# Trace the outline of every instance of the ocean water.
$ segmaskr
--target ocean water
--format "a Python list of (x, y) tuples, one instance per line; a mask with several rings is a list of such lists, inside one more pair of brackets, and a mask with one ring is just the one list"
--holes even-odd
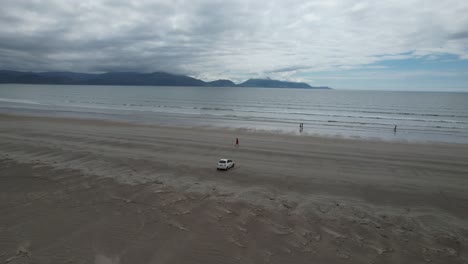
[[(169, 125), (208, 126), (249, 129), (309, 135), (336, 136), (349, 138), (468, 143), (468, 93), (416, 92), (350, 91), (259, 88), (185, 87), (111, 86), (27, 85), (0, 84), (0, 113), (19, 113), (37, 115), (108, 119), (132, 122)], [(299, 132), (299, 123), (304, 123), (304, 130)], [(397, 124), (397, 133), (393, 132)]]

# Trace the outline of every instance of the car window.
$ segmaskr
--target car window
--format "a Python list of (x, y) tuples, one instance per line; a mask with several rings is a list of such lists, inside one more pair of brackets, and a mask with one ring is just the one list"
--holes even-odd
[(226, 161), (222, 160), (220, 160), (219, 163), (226, 163)]
[(230, 162), (232, 162), (232, 160), (228, 160), (228, 164)]

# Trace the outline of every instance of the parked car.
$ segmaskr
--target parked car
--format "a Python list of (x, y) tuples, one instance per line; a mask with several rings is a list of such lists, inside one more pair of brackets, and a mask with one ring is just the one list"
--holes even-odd
[(220, 159), (217, 164), (217, 169), (220, 170), (227, 170), (235, 166), (235, 163), (230, 159)]

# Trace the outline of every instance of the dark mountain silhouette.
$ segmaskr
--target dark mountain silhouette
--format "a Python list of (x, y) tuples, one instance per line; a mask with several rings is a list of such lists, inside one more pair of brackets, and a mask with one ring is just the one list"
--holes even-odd
[(217, 80), (215, 81), (207, 82), (208, 87), (209, 86), (216, 87), (235, 87), (236, 85), (235, 83), (230, 80)]
[(313, 87), (307, 84), (308, 83), (299, 82), (295, 82), (281, 81), (269, 79), (250, 79), (236, 86), (243, 87), (257, 87), (278, 88), (298, 88), (319, 89), (329, 89), (331, 88), (325, 87)]
[(34, 84), (65, 84), (69, 82), (68, 78), (60, 76), (48, 75), (44, 75), (44, 76), (39, 73), (26, 72), (6, 71), (0, 71), (0, 83), (11, 83)]
[(145, 86), (199, 86), (222, 87), (259, 87), (282, 88), (297, 88), (320, 89), (330, 89), (327, 87), (312, 87), (305, 83), (290, 82), (267, 79), (252, 79), (237, 85), (233, 82), (229, 80), (218, 80), (210, 82), (206, 82), (189, 76), (173, 74), (162, 72), (147, 73), (125, 72), (113, 72), (98, 74), (79, 73), (69, 72), (27, 72), (0, 70), (0, 83), (37, 84), (56, 84), (79, 85), (122, 85)]
[(85, 84), (98, 85), (125, 85), (166, 86), (206, 86), (206, 83), (200, 80), (190, 77), (182, 75), (177, 75), (160, 72), (150, 73), (117, 72), (111, 72), (97, 75), (96, 77), (85, 81)]
[(83, 82), (97, 77), (98, 74), (77, 73), (73, 72), (41, 72), (43, 73), (39, 73), (39, 75), (47, 77), (60, 77), (65, 78), (70, 81), (79, 82)]

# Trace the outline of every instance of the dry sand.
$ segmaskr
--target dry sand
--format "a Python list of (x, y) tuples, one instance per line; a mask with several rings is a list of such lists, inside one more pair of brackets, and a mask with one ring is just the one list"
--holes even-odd
[[(421, 144), (351, 140), (305, 136), (272, 134), (239, 130), (165, 127), (87, 120), (0, 115), (0, 263), (321, 263), (468, 263), (468, 145), (442, 144)], [(223, 157), (231, 158), (237, 162), (235, 169), (225, 172), (215, 170), (216, 160)], [(234, 148), (235, 137), (240, 138), (240, 148)]]

